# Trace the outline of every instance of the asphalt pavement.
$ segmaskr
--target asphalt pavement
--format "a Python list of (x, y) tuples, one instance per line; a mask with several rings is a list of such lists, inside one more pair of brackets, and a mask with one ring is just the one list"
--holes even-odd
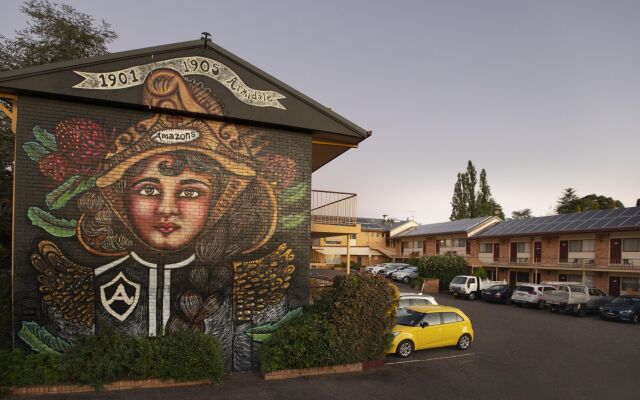
[[(640, 394), (640, 325), (603, 321), (596, 316), (580, 317), (525, 308), (458, 299), (443, 293), (435, 296), (440, 304), (455, 306), (463, 310), (473, 321), (476, 339), (468, 351), (449, 348), (419, 351), (407, 359), (388, 356), (384, 367), (359, 373), (325, 376), (266, 382), (256, 372), (230, 374), (220, 386), (205, 385), (189, 387), (71, 395), (19, 396), (20, 399), (180, 399), (347, 399), (351, 400), (390, 399), (546, 399), (597, 399), (638, 398)], [(399, 285), (402, 292), (416, 292), (403, 285)]]

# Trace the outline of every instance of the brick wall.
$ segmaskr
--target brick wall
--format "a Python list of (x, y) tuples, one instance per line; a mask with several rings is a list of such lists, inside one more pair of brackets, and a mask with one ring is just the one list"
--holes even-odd
[(607, 232), (602, 234), (597, 234), (595, 240), (595, 256), (597, 265), (604, 265), (608, 262), (609, 258), (610, 236)]
[(555, 236), (551, 236), (547, 237), (542, 237), (542, 262), (546, 264), (553, 263), (557, 263), (559, 258), (559, 237)]
[[(54, 335), (70, 342), (73, 337), (112, 327), (124, 333), (151, 336), (178, 329), (193, 329), (219, 337), (228, 368), (245, 369), (255, 366), (254, 346), (243, 332), (251, 325), (271, 322), (307, 302), (310, 231), (311, 138), (308, 134), (176, 117), (173, 128), (196, 131), (199, 139), (186, 143), (180, 135), (166, 139), (179, 142), (159, 145), (141, 121), (166, 117), (149, 112), (22, 96), (18, 123), (15, 180), (13, 277), (14, 281), (14, 330), (19, 331), (23, 321), (34, 321)], [(89, 177), (106, 176), (120, 168), (125, 174), (97, 187)], [(191, 145), (220, 141), (216, 152), (196, 152)], [(140, 135), (157, 150), (150, 151), (143, 142), (122, 134), (128, 131)], [(123, 149), (121, 162), (112, 165), (108, 153)], [(50, 274), (63, 283), (66, 293), (57, 288)]]

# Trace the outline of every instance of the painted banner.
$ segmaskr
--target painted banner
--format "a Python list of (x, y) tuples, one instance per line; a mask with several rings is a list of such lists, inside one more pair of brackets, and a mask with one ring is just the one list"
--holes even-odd
[(132, 67), (116, 71), (96, 73), (77, 71), (73, 71), (85, 79), (73, 87), (77, 89), (114, 90), (127, 88), (142, 85), (149, 74), (153, 71), (160, 68), (169, 68), (177, 71), (182, 75), (199, 75), (211, 78), (219, 82), (232, 92), (235, 97), (247, 104), (258, 107), (274, 107), (280, 109), (286, 109), (278, 100), (286, 97), (278, 92), (253, 89), (246, 85), (236, 73), (224, 64), (209, 58), (196, 56), (176, 58)]

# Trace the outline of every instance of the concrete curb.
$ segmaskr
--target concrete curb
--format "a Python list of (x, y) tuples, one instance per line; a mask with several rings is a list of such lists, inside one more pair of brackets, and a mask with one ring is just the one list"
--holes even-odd
[[(208, 380), (180, 382), (172, 380), (148, 379), (150, 380), (125, 380), (104, 384), (102, 391), (113, 391), (134, 389), (147, 388), (157, 388), (174, 387), (198, 385), (212, 383)], [(66, 384), (58, 384), (54, 385), (39, 385), (20, 387), (15, 387), (11, 388), (11, 393), (15, 395), (63, 393), (74, 393), (93, 392), (97, 391), (93, 387), (88, 385)]]

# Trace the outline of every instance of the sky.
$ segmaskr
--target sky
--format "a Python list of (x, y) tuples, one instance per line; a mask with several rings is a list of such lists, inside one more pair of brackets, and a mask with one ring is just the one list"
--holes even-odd
[[(449, 220), (455, 177), (471, 159), (478, 170), (485, 168), (493, 195), (508, 216), (512, 211), (530, 207), (534, 216), (550, 215), (564, 188), (574, 187), (580, 197), (592, 193), (610, 196), (632, 207), (640, 196), (640, 19), (640, 1), (541, 0), (353, 1), (276, 1), (194, 1), (58, 0), (110, 23), (119, 36), (108, 49), (115, 52), (198, 39), (202, 30), (212, 33), (213, 41), (373, 133), (371, 137), (313, 174), (313, 188), (358, 193), (358, 216), (379, 217), (385, 214), (401, 219), (413, 217), (422, 224)], [(0, 33), (8, 37), (27, 25), (18, 0), (1, 0)]]

